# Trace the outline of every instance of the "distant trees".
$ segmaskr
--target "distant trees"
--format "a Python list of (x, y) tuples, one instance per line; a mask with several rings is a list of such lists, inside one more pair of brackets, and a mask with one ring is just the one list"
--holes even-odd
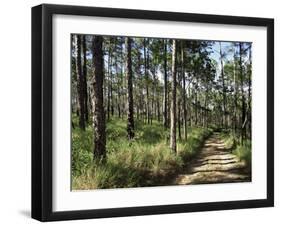
[(212, 41), (144, 38), (115, 37), (84, 35), (72, 35), (72, 56), (71, 60), (72, 74), (72, 114), (77, 117), (72, 117), (72, 126), (79, 125), (82, 131), (92, 124), (93, 130), (94, 154), (95, 158), (102, 158), (106, 156), (106, 121), (117, 118), (127, 121), (127, 136), (129, 140), (136, 137), (135, 132), (139, 124), (145, 124), (152, 125), (158, 123), (163, 126), (169, 135), (169, 145), (172, 151), (177, 152), (177, 142), (186, 142), (189, 129), (195, 127), (214, 127), (231, 131), (238, 138), (241, 143), (251, 138), (251, 100), (252, 96), (251, 83), (252, 66), (251, 43)]

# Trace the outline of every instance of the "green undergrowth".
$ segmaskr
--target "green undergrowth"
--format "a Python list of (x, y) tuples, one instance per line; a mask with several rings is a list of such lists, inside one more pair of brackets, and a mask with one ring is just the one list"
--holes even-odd
[(249, 169), (251, 168), (251, 163), (252, 159), (251, 156), (252, 156), (251, 152), (252, 148), (251, 145), (251, 141), (248, 139), (244, 140), (243, 143), (240, 141), (238, 137), (231, 133), (224, 133), (220, 135), (222, 136), (222, 137), (226, 146), (226, 149), (228, 149), (232, 151), (232, 153), (236, 155), (240, 161), (244, 161)]
[(106, 161), (99, 162), (93, 158), (93, 142), (92, 144), (93, 134), (92, 127), (88, 125), (85, 131), (80, 130), (77, 125), (77, 120), (73, 119), (75, 127), (72, 131), (72, 189), (77, 190), (103, 188), (115, 188), (147, 186), (165, 185), (169, 184), (169, 178), (183, 167), (198, 151), (207, 137), (212, 133), (211, 129), (195, 128), (189, 129), (187, 141), (182, 140), (177, 142), (177, 153), (172, 152), (169, 146), (169, 132), (163, 128), (162, 124), (155, 121), (150, 126), (141, 122), (136, 122), (135, 137), (132, 141), (127, 141), (126, 125), (126, 121), (114, 118), (108, 121), (106, 127), (107, 142), (106, 146), (107, 154)]
[(250, 168), (251, 168), (252, 155), (251, 150), (252, 149), (251, 146), (251, 142), (248, 140), (247, 140), (243, 142), (243, 146), (241, 143), (241, 145), (237, 145), (236, 149), (233, 152), (240, 160), (245, 161), (249, 169)]

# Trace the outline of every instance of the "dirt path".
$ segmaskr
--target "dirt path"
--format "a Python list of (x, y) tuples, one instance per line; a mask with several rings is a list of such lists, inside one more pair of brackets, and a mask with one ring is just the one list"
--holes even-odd
[(245, 163), (240, 161), (236, 156), (226, 149), (225, 145), (218, 133), (214, 133), (211, 137), (206, 140), (204, 145), (201, 151), (189, 165), (183, 173), (178, 175), (175, 180), (174, 184), (192, 184), (215, 183), (221, 183), (238, 182), (251, 181), (250, 176), (246, 169)]

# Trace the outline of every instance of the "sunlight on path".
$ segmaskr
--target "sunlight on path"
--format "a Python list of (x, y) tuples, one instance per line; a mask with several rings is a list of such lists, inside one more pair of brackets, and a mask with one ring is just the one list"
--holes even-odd
[(189, 167), (187, 167), (185, 172), (177, 176), (173, 184), (179, 184), (183, 185), (188, 184), (218, 183), (241, 182), (248, 181), (252, 181), (249, 175), (246, 171), (246, 167), (245, 163), (240, 161), (235, 155), (225, 148), (225, 143), (220, 139), (219, 133), (215, 133), (208, 139), (207, 139), (201, 151), (195, 159), (190, 163)]

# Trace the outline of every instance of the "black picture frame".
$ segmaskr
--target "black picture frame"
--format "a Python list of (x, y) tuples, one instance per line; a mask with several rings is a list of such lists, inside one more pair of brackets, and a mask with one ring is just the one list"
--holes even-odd
[[(140, 215), (161, 214), (201, 211), (220, 210), (265, 207), (269, 207), (274, 206), (274, 19), (230, 16), (209, 15), (154, 11), (134, 10), (128, 9), (106, 8), (75, 6), (57, 5), (43, 4), (32, 8), (32, 218), (42, 221), (71, 220), (76, 219), (115, 217)], [(56, 14), (106, 17), (171, 21), (175, 21), (218, 24), (231, 25), (241, 25), (267, 27), (267, 198), (265, 199), (200, 203), (188, 204), (173, 204), (167, 205), (104, 209), (80, 210), (57, 212), (52, 211), (52, 105), (52, 17)]]

